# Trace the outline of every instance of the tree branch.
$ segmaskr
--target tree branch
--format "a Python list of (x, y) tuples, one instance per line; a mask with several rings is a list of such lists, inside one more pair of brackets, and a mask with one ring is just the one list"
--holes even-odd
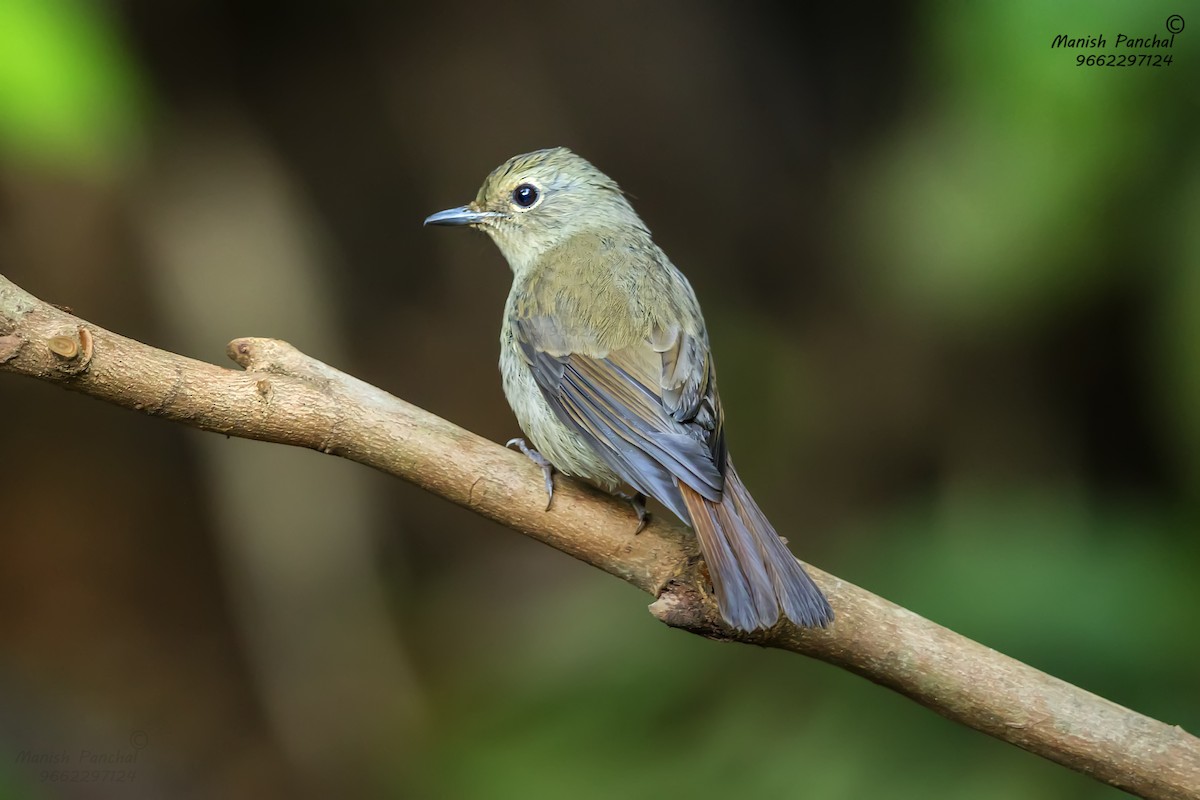
[(1200, 796), (1200, 740), (1182, 730), (1139, 714), (1009, 658), (840, 579), (809, 567), (837, 612), (836, 624), (826, 630), (800, 630), (784, 622), (767, 632), (743, 633), (727, 628), (716, 613), (690, 531), (662, 514), (636, 536), (627, 505), (575, 481), (559, 479), (551, 513), (543, 512), (545, 497), (540, 474), (525, 458), (315, 360), (276, 339), (237, 339), (227, 352), (245, 371), (226, 369), (180, 356), (116, 335), (35, 298), (0, 275), (0, 370), (42, 379), (153, 416), (228, 435), (306, 447), (353, 460), (404, 479), (614, 575), (657, 597), (649, 610), (664, 623), (709, 637), (792, 650), (837, 665), (903, 694), (947, 717), (1139, 796), (1177, 800)]

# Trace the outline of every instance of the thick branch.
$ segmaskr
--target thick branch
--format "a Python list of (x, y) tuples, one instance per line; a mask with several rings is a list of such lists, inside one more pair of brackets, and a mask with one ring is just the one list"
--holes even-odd
[(769, 632), (743, 634), (723, 626), (705, 589), (688, 529), (661, 515), (636, 536), (627, 505), (575, 482), (559, 478), (552, 512), (545, 513), (541, 475), (525, 458), (308, 357), (280, 340), (236, 339), (227, 351), (246, 371), (229, 370), (160, 350), (98, 328), (30, 295), (0, 276), (0, 370), (38, 378), (142, 412), (223, 434), (306, 447), (338, 455), (400, 477), (617, 576), (657, 597), (650, 610), (665, 623), (713, 638), (741, 641), (794, 651), (838, 665), (903, 694), (949, 718), (1140, 796), (1179, 799), (1200, 797), (1200, 740), (1178, 728), (1153, 720), (1011, 659), (833, 576), (810, 568), (835, 609), (838, 621), (828, 630), (799, 630), (784, 623)]

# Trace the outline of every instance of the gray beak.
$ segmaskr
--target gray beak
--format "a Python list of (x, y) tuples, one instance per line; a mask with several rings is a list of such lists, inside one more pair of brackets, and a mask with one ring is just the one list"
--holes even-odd
[(494, 212), (484, 212), (476, 211), (467, 206), (460, 206), (435, 213), (427, 217), (424, 221), (424, 225), (437, 225), (454, 226), (475, 224), (500, 215)]

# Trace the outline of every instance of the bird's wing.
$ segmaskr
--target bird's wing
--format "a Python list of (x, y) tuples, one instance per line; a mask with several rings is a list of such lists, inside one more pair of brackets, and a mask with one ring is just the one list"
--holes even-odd
[(620, 349), (606, 350), (595, 335), (567, 330), (551, 316), (534, 316), (512, 319), (516, 339), (548, 404), (563, 423), (587, 440), (594, 450), (618, 475), (638, 491), (661, 501), (685, 521), (689, 519), (677, 482), (681, 482), (708, 500), (720, 501), (724, 485), (726, 455), (722, 419), (708, 347), (702, 338), (682, 331), (678, 325), (654, 329), (642, 340)]

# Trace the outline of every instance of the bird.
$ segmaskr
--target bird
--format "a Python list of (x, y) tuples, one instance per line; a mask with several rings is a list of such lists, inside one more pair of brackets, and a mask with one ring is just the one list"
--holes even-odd
[(801, 627), (826, 627), (834, 618), (828, 601), (778, 534), (744, 485), (730, 458), (709, 338), (696, 295), (686, 278), (660, 249), (616, 182), (569, 148), (555, 147), (513, 156), (488, 174), (472, 203), (431, 214), (424, 225), (467, 226), (486, 232), (511, 267), (514, 280), (503, 311), (499, 363), (504, 392), (525, 437), (509, 441), (542, 467), (550, 509), (554, 472), (576, 477), (633, 502), (641, 529), (646, 523), (645, 497), (655, 498), (695, 532), (723, 621), (738, 631), (771, 629), (782, 616)]

